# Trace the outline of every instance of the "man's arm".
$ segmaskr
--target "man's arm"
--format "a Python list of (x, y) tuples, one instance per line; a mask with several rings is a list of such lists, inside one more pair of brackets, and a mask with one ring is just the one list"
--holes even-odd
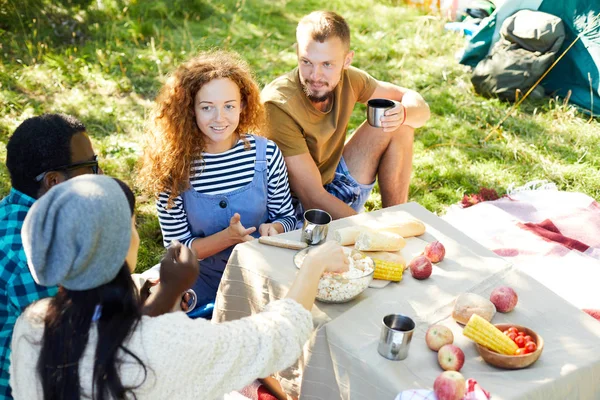
[(316, 208), (327, 211), (334, 219), (337, 219), (358, 214), (353, 209), (331, 194), (326, 191), (322, 185), (320, 172), (309, 152), (298, 155), (285, 157), (289, 178), (290, 186), (292, 190), (296, 195), (305, 209)]
[[(404, 109), (405, 117), (400, 109), (396, 118), (390, 118), (389, 122), (399, 120), (396, 125), (401, 124), (410, 126), (416, 128), (423, 126), (430, 117), (430, 113), (429, 106), (420, 94), (415, 91), (405, 88), (397, 86), (388, 82), (378, 81), (378, 84), (370, 99), (377, 98), (383, 98), (400, 101)], [(385, 114), (391, 117), (394, 112), (391, 110)], [(383, 123), (387, 119), (382, 119)]]

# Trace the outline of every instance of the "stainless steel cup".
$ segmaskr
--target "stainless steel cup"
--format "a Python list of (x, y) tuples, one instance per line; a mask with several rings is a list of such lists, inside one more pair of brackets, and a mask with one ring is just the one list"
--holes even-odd
[(409, 346), (411, 341), (415, 325), (414, 321), (409, 317), (399, 314), (389, 314), (384, 317), (382, 321), (382, 329), (378, 349), (379, 354), (388, 359), (393, 360), (404, 360), (408, 355)]
[[(182, 293), (181, 297), (174, 306), (172, 310), (173, 312), (178, 311), (183, 311), (180, 303), (184, 301), (183, 298), (186, 294), (189, 294), (188, 305), (188, 310), (184, 312), (188, 313), (195, 309), (197, 302), (197, 295), (193, 289), (189, 289)], [(154, 293), (158, 289), (158, 285), (150, 287), (150, 293)]]
[[(184, 312), (188, 313), (195, 309), (195, 308), (197, 304), (197, 296), (194, 290), (193, 289), (189, 289), (183, 293), (182, 298), (186, 293), (190, 295), (190, 299), (188, 301), (188, 309)], [(181, 306), (179, 305), (179, 310)]]
[(301, 236), (301, 240), (309, 245), (317, 245), (323, 243), (326, 239), (328, 231), (328, 226), (332, 219), (332, 217), (325, 211), (317, 209), (311, 209), (304, 212), (304, 221)]
[(383, 127), (380, 120), (382, 116), (384, 116), (385, 111), (395, 107), (397, 103), (395, 101), (386, 99), (372, 99), (367, 102), (367, 118), (368, 124), (374, 127)]

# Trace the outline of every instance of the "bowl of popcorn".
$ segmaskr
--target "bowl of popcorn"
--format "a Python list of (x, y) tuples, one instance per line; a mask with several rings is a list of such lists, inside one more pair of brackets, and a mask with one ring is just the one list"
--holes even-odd
[(341, 273), (324, 273), (319, 282), (316, 299), (322, 302), (329, 303), (342, 303), (347, 302), (355, 298), (367, 288), (373, 279), (374, 267), (373, 260), (359, 252), (355, 251), (351, 251), (345, 248), (349, 258), (349, 270)]

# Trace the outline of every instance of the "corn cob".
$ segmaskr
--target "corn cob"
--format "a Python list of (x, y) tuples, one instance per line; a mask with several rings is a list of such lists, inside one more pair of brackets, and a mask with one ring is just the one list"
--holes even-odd
[(476, 314), (473, 313), (463, 331), (464, 335), (479, 344), (499, 353), (509, 355), (514, 355), (518, 347), (515, 342), (492, 324), (483, 318)]
[(372, 259), (375, 265), (373, 278), (377, 279), (393, 281), (398, 281), (402, 280), (402, 278), (404, 267), (402, 263), (387, 261), (380, 259)]

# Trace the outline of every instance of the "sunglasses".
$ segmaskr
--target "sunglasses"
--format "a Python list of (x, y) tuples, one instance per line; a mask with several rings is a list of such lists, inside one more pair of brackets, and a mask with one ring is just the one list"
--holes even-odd
[(97, 156), (94, 156), (92, 160), (85, 161), (74, 163), (68, 165), (57, 167), (47, 171), (41, 173), (34, 178), (36, 182), (42, 181), (47, 173), (53, 171), (68, 171), (86, 167), (91, 168), (93, 174), (99, 174), (99, 165), (97, 160)]

